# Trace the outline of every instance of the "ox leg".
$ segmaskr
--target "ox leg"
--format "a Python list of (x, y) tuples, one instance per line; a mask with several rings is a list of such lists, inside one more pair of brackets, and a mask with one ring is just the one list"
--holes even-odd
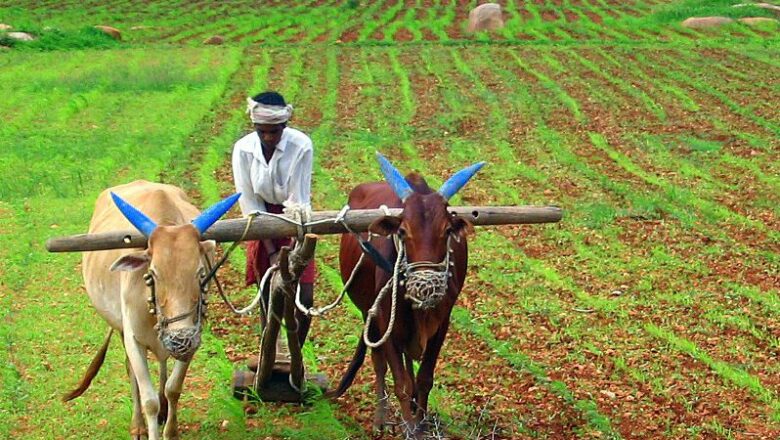
[(400, 405), (403, 424), (404, 433), (406, 437), (419, 436), (415, 419), (412, 410), (412, 403), (414, 391), (414, 385), (410, 373), (406, 370), (401, 351), (392, 341), (387, 341), (382, 348), (393, 375), (395, 393)]
[(133, 373), (136, 379), (140, 396), (140, 401), (148, 431), (149, 440), (159, 440), (159, 425), (157, 421), (157, 416), (159, 409), (159, 398), (154, 387), (150, 375), (146, 355), (146, 349), (139, 344), (131, 333), (127, 331), (124, 334), (125, 348), (131, 367)]
[(129, 358), (126, 357), (126, 361), (125, 364), (131, 387), (131, 393), (133, 405), (133, 410), (130, 429), (131, 439), (134, 440), (145, 440), (147, 437), (147, 432), (141, 407), (138, 384), (129, 362)]
[(449, 314), (439, 329), (429, 341), (426, 347), (417, 376), (417, 411), (416, 417), (419, 422), (424, 422), (427, 415), (428, 397), (434, 381), (434, 372), (441, 348), (446, 337), (449, 325)]
[(168, 409), (168, 405), (165, 393), (165, 384), (167, 383), (168, 375), (167, 364), (167, 360), (161, 360), (160, 363), (159, 377), (158, 390), (158, 396), (160, 403), (160, 408), (157, 419), (159, 424), (161, 425), (165, 423), (167, 419)]
[(412, 384), (413, 389), (412, 394), (412, 413), (416, 412), (418, 407), (417, 402), (418, 388), (415, 379), (413, 361), (412, 357), (405, 354), (403, 356), (406, 370), (410, 376)]
[(375, 431), (382, 431), (386, 422), (387, 413), (389, 408), (388, 402), (389, 396), (386, 384), (387, 362), (384, 356), (381, 352), (382, 348), (372, 349), (371, 356), (376, 378), (375, 381), (375, 386), (377, 401), (377, 406), (373, 423), (373, 427)]
[(179, 398), (181, 394), (186, 373), (189, 366), (189, 362), (180, 361), (176, 360), (170, 377), (165, 384), (165, 394), (168, 404), (168, 418), (165, 426), (163, 435), (164, 439), (179, 439), (178, 430), (177, 410)]

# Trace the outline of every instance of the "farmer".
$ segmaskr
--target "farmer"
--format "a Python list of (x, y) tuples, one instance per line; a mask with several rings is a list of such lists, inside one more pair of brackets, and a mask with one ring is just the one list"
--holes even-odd
[[(311, 181), (313, 157), (313, 148), (311, 139), (301, 131), (287, 126), (293, 110), (279, 93), (268, 91), (247, 99), (247, 111), (255, 130), (235, 143), (232, 156), (232, 167), (236, 191), (242, 194), (238, 202), (243, 216), (258, 215), (262, 212), (282, 214), (284, 203), (310, 205)], [(268, 268), (277, 263), (281, 247), (292, 243), (290, 238), (247, 241), (246, 286), (259, 283)], [(315, 277), (315, 266), (313, 260), (305, 269), (300, 279), (301, 301), (307, 308), (313, 306), (313, 284)], [(298, 336), (302, 347), (310, 325), (310, 318), (296, 309), (295, 314), (298, 324)]]

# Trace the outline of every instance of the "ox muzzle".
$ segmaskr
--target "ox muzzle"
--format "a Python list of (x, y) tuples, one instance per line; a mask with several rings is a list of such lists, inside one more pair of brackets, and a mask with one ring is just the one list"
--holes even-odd
[(449, 235), (447, 239), (447, 249), (445, 258), (442, 262), (436, 263), (424, 261), (409, 263), (404, 263), (404, 283), (406, 291), (405, 298), (411, 302), (413, 309), (424, 310), (428, 310), (437, 307), (445, 297), (449, 283), (449, 279), (452, 275), (450, 269), (454, 264), (450, 257), (452, 252), (451, 241), (453, 235)]
[[(164, 316), (157, 302), (155, 284), (151, 274), (147, 273), (144, 277), (145, 283), (150, 289), (150, 295), (148, 299), (149, 313), (156, 315), (157, 321), (155, 328), (158, 333), (158, 337), (163, 346), (175, 360), (189, 361), (201, 344), (201, 336), (202, 322), (205, 317), (207, 302), (206, 297), (207, 287), (205, 283), (201, 282), (201, 289), (197, 305), (189, 311), (170, 318)], [(192, 316), (196, 319), (193, 326), (180, 327), (173, 329), (169, 327), (170, 324), (184, 320)]]
[(191, 359), (201, 343), (201, 330), (200, 325), (193, 327), (189, 327), (174, 329), (165, 329), (160, 332), (160, 340), (164, 347), (174, 359), (182, 361), (187, 361)]

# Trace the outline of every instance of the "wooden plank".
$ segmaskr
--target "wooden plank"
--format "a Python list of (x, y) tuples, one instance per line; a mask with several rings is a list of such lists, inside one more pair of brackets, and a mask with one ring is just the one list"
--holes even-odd
[[(449, 207), (450, 211), (463, 217), (476, 226), (546, 223), (557, 222), (561, 220), (563, 213), (562, 209), (552, 206), (464, 206), (462, 207)], [(47, 251), (54, 252), (90, 251), (125, 248), (146, 248), (147, 239), (135, 229), (98, 234), (83, 234), (52, 238), (46, 242)], [(254, 219), (244, 240), (252, 240), (298, 236), (298, 227), (277, 217), (262, 216)], [(222, 242), (234, 242), (241, 238), (246, 226), (247, 218), (217, 221), (205, 234), (203, 238)], [(379, 209), (349, 211), (344, 219), (351, 229), (357, 232), (365, 232), (373, 221), (385, 215), (384, 211)], [(307, 231), (318, 235), (329, 234), (341, 234), (347, 232), (341, 223), (325, 222), (311, 225)], [(335, 218), (339, 211), (318, 211), (312, 213), (312, 222)], [(391, 215), (398, 216), (401, 212), (400, 208), (390, 209)]]

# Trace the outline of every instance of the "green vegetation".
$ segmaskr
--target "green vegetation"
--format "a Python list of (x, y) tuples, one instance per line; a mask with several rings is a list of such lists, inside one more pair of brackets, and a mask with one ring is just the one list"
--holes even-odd
[(752, 17), (761, 16), (774, 18), (776, 15), (770, 10), (753, 6), (733, 7), (733, 5), (740, 4), (748, 4), (752, 3), (738, 0), (681, 0), (658, 8), (652, 18), (661, 22), (670, 22), (681, 21), (689, 17), (718, 16), (723, 16), (733, 18)]
[[(774, 438), (780, 436), (778, 308), (780, 181), (777, 37), (772, 29), (739, 24), (694, 31), (677, 25), (690, 15), (772, 16), (766, 9), (730, 7), (739, 1), (680, 0), (672, 2), (588, 0), (505, 2), (504, 30), (467, 35), (465, 19), (476, 1), (331, 1), (213, 3), (172, 1), (130, 7), (128, 2), (33, 2), (22, 8), (0, 0), (0, 21), (41, 37), (27, 44), (1, 37), (0, 68), (0, 233), (6, 241), (0, 260), (0, 437), (45, 438), (126, 437), (130, 408), (121, 344), (114, 342), (103, 370), (85, 397), (66, 405), (56, 398), (81, 375), (105, 332), (82, 290), (77, 254), (46, 254), (42, 241), (51, 236), (85, 232), (95, 196), (106, 187), (140, 178), (180, 184), (203, 206), (232, 191), (229, 162), (232, 143), (251, 128), (242, 109), (245, 95), (267, 88), (281, 91), (296, 107), (293, 125), (309, 133), (315, 142), (314, 207), (338, 210), (355, 183), (379, 179), (373, 152), (385, 152), (403, 171), (420, 170), (434, 188), (456, 169), (481, 159), (490, 163), (452, 204), (556, 204), (567, 211), (561, 224), (478, 229), (470, 241), (470, 269), (437, 370), (431, 406), (452, 438), (471, 438), (494, 429), (501, 438)], [(366, 438), (375, 400), (369, 360), (346, 397), (332, 403), (313, 396), (306, 406), (259, 404), (251, 416), (229, 394), (230, 372), (257, 348), (257, 322), (233, 317), (212, 300), (210, 329), (184, 385), (183, 438)], [(335, 383), (351, 356), (362, 326), (359, 311), (348, 302), (314, 325), (304, 356), (308, 371), (326, 373)], [(338, 269), (338, 237), (324, 237), (318, 247), (317, 304), (331, 302), (343, 287)], [(224, 276), (231, 286), (241, 286), (244, 256), (236, 251)], [(90, 27), (99, 23), (118, 27), (124, 35), (120, 43)], [(213, 34), (227, 37), (224, 47), (203, 48), (200, 42)], [(235, 287), (230, 298), (244, 303), (255, 292)]]

